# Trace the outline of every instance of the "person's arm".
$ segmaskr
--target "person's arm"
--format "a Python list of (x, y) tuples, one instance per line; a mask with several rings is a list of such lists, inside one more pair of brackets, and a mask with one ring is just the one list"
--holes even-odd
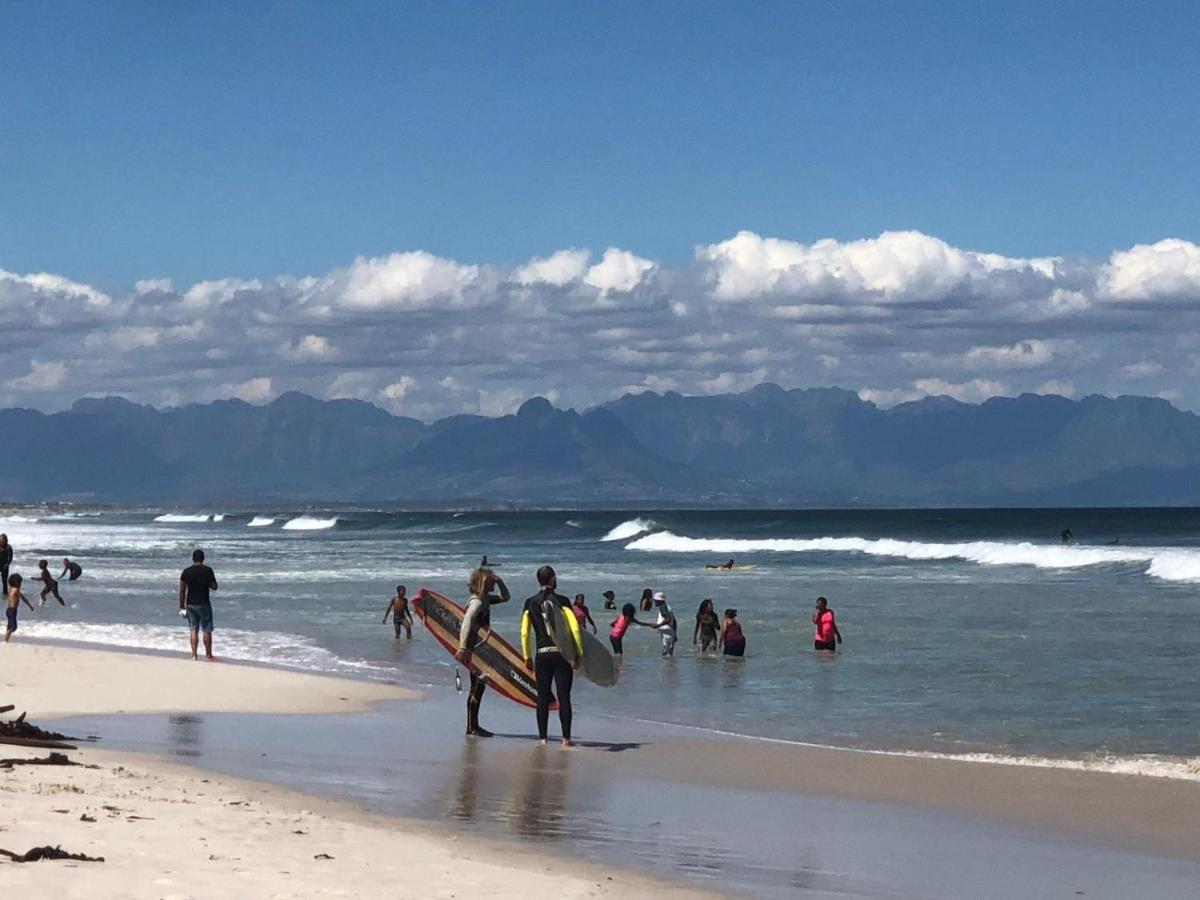
[(835, 620), (833, 624), (833, 628), (837, 643), (842, 643), (842, 636), (838, 628)]
[(389, 614), (393, 612), (395, 604), (394, 598), (389, 601), (382, 620), (382, 624), (386, 624)]
[(522, 614), (520, 630), (521, 646), (524, 661), (527, 668), (532, 668), (533, 650), (532, 629), (529, 609), (525, 608)]
[(495, 578), (495, 585), (499, 590), (500, 594), (499, 598), (489, 597), (489, 601), (491, 605), (510, 601), (510, 592), (502, 579), (498, 575)]
[(218, 590), (218, 584), (214, 573), (211, 578), (209, 588), (214, 591)]
[(598, 630), (596, 624), (592, 618), (589, 611), (586, 612), (586, 621), (591, 627), (594, 634), (598, 633)]
[(818, 625), (819, 621), (820, 613), (815, 609), (811, 617), (811, 621), (813, 625)]
[(59, 580), (61, 580), (67, 575), (69, 571), (69, 567), (63, 569), (62, 573), (60, 573)]
[(727, 623), (724, 619), (719, 630), (717, 646), (719, 648), (723, 647), (725, 638), (726, 628)]
[(179, 584), (178, 598), (179, 608), (182, 611), (185, 607), (187, 592), (187, 586), (185, 581), (181, 577)]
[(700, 628), (700, 619), (697, 615), (693, 631), (693, 645), (696, 645), (698, 642), (698, 636)]
[(566, 621), (576, 649), (576, 669), (580, 664), (584, 652), (579, 622), (573, 611), (568, 607), (564, 607), (564, 614), (561, 618)]
[(482, 599), (472, 598), (468, 605), (460, 628), (458, 646), (455, 657), (465, 664), (469, 656), (468, 644), (470, 636), (473, 632), (477, 618), (486, 600)]

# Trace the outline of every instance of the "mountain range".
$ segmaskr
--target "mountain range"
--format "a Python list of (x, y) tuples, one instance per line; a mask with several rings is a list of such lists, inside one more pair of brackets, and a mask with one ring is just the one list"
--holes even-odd
[(457, 416), (426, 424), (357, 400), (323, 400), (290, 392), (261, 407), (232, 399), (160, 410), (113, 397), (80, 399), (68, 410), (50, 415), (27, 409), (0, 410), (5, 451), (0, 472), (0, 500), (102, 502), (340, 503), (427, 506), (672, 506), (835, 507), (1200, 505), (1200, 418), (1159, 398), (1089, 396), (1080, 400), (1029, 394), (971, 404), (936, 396), (883, 409), (839, 388), (793, 389), (764, 384), (743, 393), (712, 396), (641, 393), (580, 412), (533, 397), (507, 417)]

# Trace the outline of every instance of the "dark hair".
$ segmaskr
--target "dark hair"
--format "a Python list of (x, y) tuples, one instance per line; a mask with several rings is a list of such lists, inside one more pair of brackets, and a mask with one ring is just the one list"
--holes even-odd
[(200, 563), (204, 561), (205, 557), (204, 551), (198, 548), (193, 551), (192, 555), (192, 559), (194, 563)]
[(539, 586), (545, 587), (549, 586), (556, 579), (556, 574), (553, 568), (548, 565), (543, 565), (537, 571), (536, 576)]
[(645, 600), (653, 597), (653, 590), (650, 588), (645, 588), (642, 593), (641, 599)]
[(827, 598), (823, 597), (824, 596), (820, 596), (816, 599), (816, 603), (821, 604), (828, 604)]
[(22, 575), (15, 573), (9, 576), (9, 586), (19, 588), (22, 583)]
[(605, 590), (602, 595), (607, 598), (611, 598), (615, 597), (615, 593), (611, 590)]
[(39, 568), (48, 568), (48, 561), (45, 559), (41, 559), (38, 564)]
[(631, 603), (625, 603), (622, 607), (621, 612), (622, 616), (628, 619), (632, 619), (636, 614), (636, 607)]
[(715, 614), (715, 610), (713, 607), (713, 601), (711, 598), (707, 598), (702, 601), (697, 612), (697, 616), (703, 613), (707, 606), (707, 609)]
[(574, 599), (576, 603), (581, 603), (585, 602), (585, 595), (581, 593), (576, 594)]
[(737, 610), (730, 608), (724, 611), (725, 617), (730, 618), (735, 618), (737, 615)]
[(402, 584), (401, 585), (397, 585), (397, 586), (396, 590), (398, 594), (406, 591), (406, 587)]

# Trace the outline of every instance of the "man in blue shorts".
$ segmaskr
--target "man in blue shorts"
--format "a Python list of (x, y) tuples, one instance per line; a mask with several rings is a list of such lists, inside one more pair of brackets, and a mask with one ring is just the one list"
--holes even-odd
[(187, 618), (190, 631), (191, 658), (196, 661), (200, 632), (202, 632), (207, 661), (215, 661), (212, 650), (213, 617), (210, 596), (211, 591), (217, 590), (218, 586), (213, 570), (204, 563), (205, 553), (197, 548), (192, 555), (193, 564), (181, 572), (179, 587), (179, 614)]

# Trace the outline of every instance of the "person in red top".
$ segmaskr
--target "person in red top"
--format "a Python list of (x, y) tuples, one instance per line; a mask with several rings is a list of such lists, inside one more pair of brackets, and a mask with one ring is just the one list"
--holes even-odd
[(812, 620), (815, 627), (814, 640), (814, 650), (820, 651), (836, 652), (836, 645), (842, 642), (842, 637), (837, 627), (834, 612), (828, 608), (828, 600), (824, 597), (818, 597), (815, 604)]

